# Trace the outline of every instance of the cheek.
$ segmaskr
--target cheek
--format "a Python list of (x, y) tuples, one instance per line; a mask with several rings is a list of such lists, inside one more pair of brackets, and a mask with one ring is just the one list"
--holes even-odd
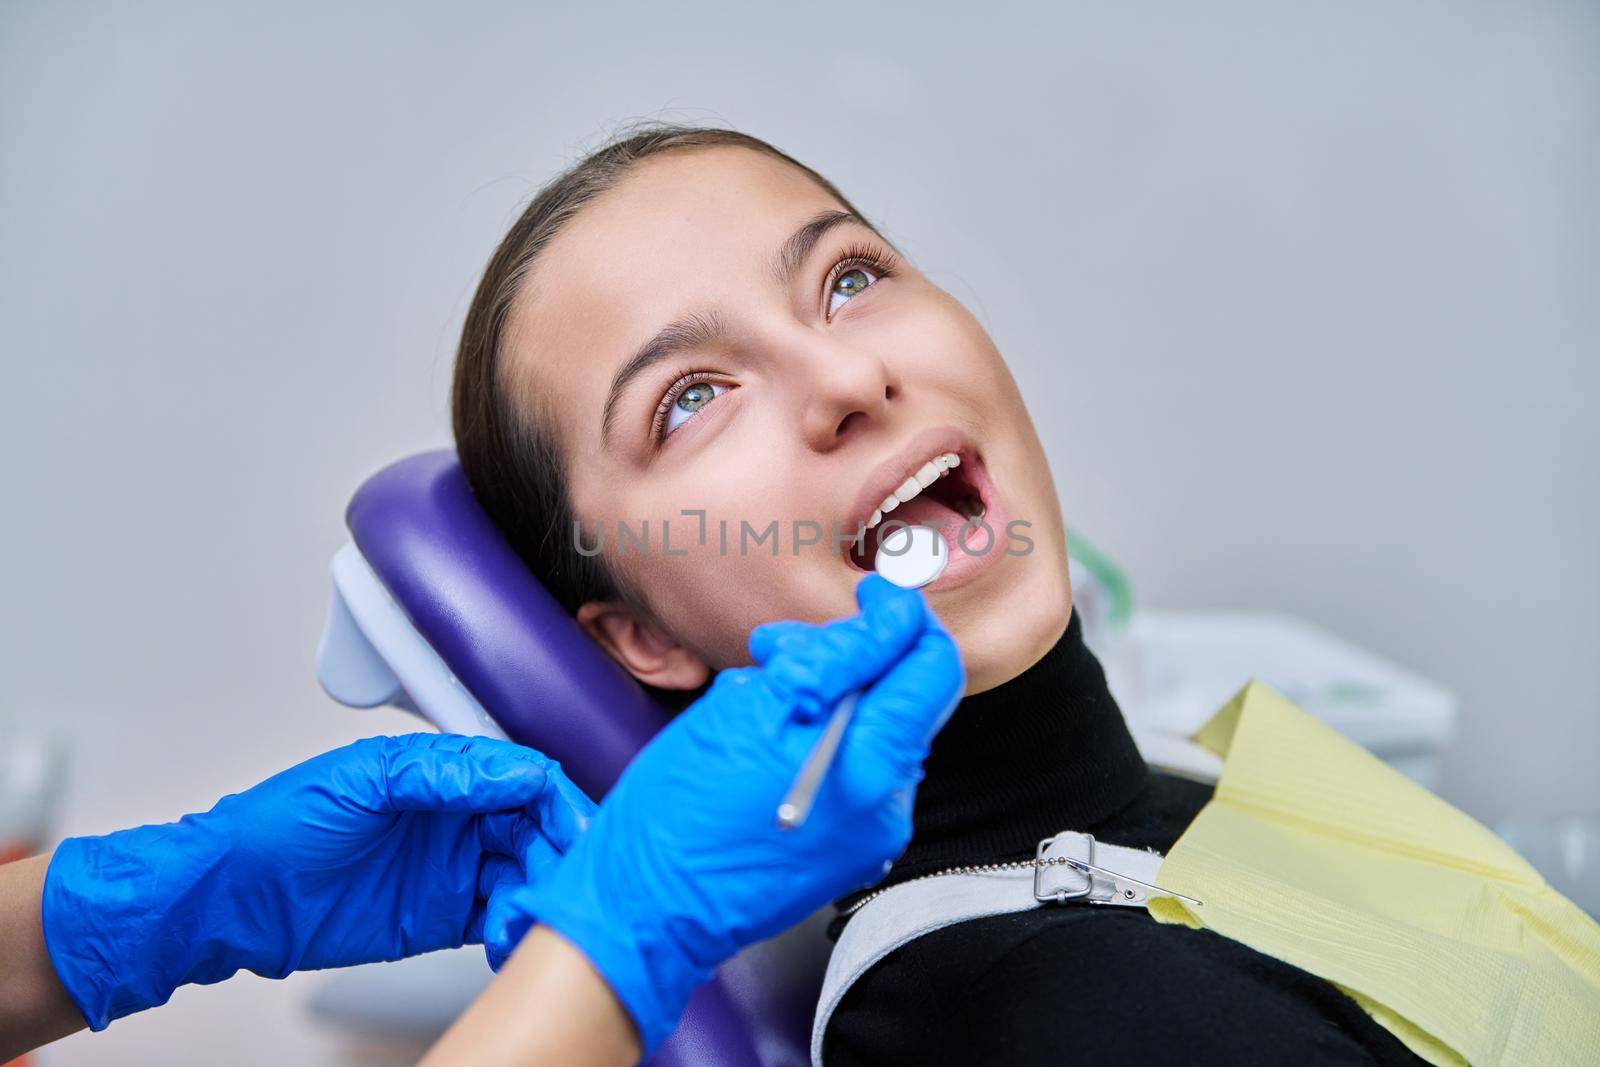
[[(658, 482), (647, 492), (631, 493), (625, 505), (635, 530), (641, 517), (650, 516), (649, 552), (641, 556), (634, 545), (608, 558), (614, 567), (679, 641), (697, 651), (715, 670), (747, 662), (747, 635), (754, 626), (778, 619), (827, 620), (853, 612), (854, 576), (831, 551), (831, 534), (822, 518), (821, 543), (793, 552), (793, 519), (831, 515), (838, 505), (825, 486), (810, 485), (800, 472), (773, 467), (775, 427), (753, 426), (718, 442), (695, 460), (693, 472)], [(777, 555), (770, 534), (758, 541), (776, 521)], [(613, 548), (615, 526), (608, 525), (607, 552)], [(683, 514), (683, 510), (703, 511), (705, 516)]]
[(951, 301), (952, 306), (946, 311), (946, 321), (963, 357), (959, 371), (967, 380), (985, 389), (985, 396), (1015, 395), (1017, 390), (1008, 367), (988, 333), (962, 306)]
[[(696, 651), (715, 671), (748, 663), (747, 638), (754, 626), (780, 619), (798, 619), (815, 622), (840, 617), (853, 611), (853, 583), (844, 568), (809, 556), (791, 557), (786, 543), (775, 557), (767, 544), (740, 553), (737, 524), (730, 522), (726, 555), (719, 550), (717, 525), (713, 523), (707, 546), (687, 545), (688, 556), (625, 559), (625, 576), (677, 641)], [(672, 537), (676, 549), (677, 526)]]
[[(753, 539), (777, 518), (782, 526), (793, 507), (780, 490), (786, 480), (752, 458), (770, 451), (741, 436), (719, 441), (696, 457), (691, 469), (670, 477), (654, 475), (585, 516), (586, 536), (592, 546), (596, 523), (604, 523), (604, 555), (609, 565), (645, 602), (676, 639), (694, 649), (717, 669), (744, 661), (748, 631), (758, 623), (782, 616), (792, 564), (785, 531), (777, 558), (771, 554), (771, 539), (758, 544)], [(637, 534), (647, 524), (646, 549), (640, 553)], [(746, 522), (752, 530), (741, 553), (741, 528)], [(623, 539), (618, 526), (625, 523), (635, 535)]]
[(1011, 413), (1017, 390), (1007, 367), (987, 332), (961, 303), (943, 291), (930, 287), (924, 298), (909, 306), (892, 323), (893, 336), (885, 335), (884, 343), (902, 355), (904, 371), (911, 379), (933, 387), (972, 406), (975, 418)]

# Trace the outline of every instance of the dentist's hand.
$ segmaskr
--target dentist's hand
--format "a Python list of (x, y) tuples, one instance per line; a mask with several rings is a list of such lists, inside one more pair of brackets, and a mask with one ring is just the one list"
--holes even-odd
[(551, 760), (510, 742), (449, 735), (368, 738), (316, 757), (180, 821), (62, 842), (47, 867), (42, 902), (44, 939), (58, 978), (94, 1030), (117, 1018), (165, 1002), (179, 984), (219, 982), (241, 969), (276, 978), (297, 970), (390, 960), (481, 940), (487, 897), (515, 885), (573, 843), (593, 807)]
[[(549, 926), (579, 948), (604, 977), (634, 1020), (647, 1055), (675, 1026), (693, 988), (740, 948), (791, 926), (833, 898), (877, 881), (909, 842), (913, 793), (929, 744), (960, 698), (965, 679), (957, 648), (919, 594), (870, 575), (857, 586), (861, 615), (823, 626), (788, 622), (759, 627), (750, 637), (752, 656), (760, 666), (723, 671), (703, 697), (669, 724), (628, 767), (581, 839), (536, 882), (496, 896), (490, 907), (484, 938), (492, 960), (504, 958), (534, 921)], [(867, 686), (806, 824), (791, 832), (778, 829), (775, 812), (838, 699)]]

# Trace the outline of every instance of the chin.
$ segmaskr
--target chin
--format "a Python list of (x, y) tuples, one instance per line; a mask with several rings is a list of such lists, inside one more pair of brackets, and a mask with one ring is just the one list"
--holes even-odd
[(1042, 547), (1035, 556), (1009, 558), (984, 577), (991, 580), (928, 597), (931, 606), (952, 634), (960, 648), (968, 676), (967, 695), (995, 687), (1024, 672), (1048, 651), (1067, 628), (1073, 601), (1064, 557), (1044, 556)]

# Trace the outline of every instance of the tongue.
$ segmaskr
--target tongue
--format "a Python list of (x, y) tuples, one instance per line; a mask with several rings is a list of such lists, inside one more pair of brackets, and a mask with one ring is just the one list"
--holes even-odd
[(879, 536), (890, 521), (896, 520), (907, 525), (931, 525), (939, 531), (953, 551), (955, 547), (954, 540), (963, 519), (957, 511), (925, 492), (909, 501), (900, 505), (892, 512), (886, 515), (879, 525), (868, 532), (863, 552), (856, 556), (856, 560), (868, 569), (876, 569), (875, 563), (879, 542)]

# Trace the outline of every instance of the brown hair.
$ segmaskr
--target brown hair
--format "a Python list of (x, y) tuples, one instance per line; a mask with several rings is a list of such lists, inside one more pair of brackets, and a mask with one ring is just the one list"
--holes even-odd
[(512, 307), (537, 258), (564, 225), (586, 205), (617, 184), (639, 160), (669, 152), (724, 146), (741, 147), (762, 152), (795, 166), (853, 213), (856, 208), (823, 176), (764, 141), (732, 130), (649, 122), (624, 132), (553, 179), (536, 194), (492, 255), (465, 318), (454, 372), (452, 402), (453, 429), (461, 465), (476, 497), (530, 569), (570, 614), (586, 601), (625, 598), (642, 609), (598, 555), (580, 555), (569, 535), (573, 520), (561, 452), (540, 411), (524, 410), (507, 386), (504, 355), (505, 331)]

